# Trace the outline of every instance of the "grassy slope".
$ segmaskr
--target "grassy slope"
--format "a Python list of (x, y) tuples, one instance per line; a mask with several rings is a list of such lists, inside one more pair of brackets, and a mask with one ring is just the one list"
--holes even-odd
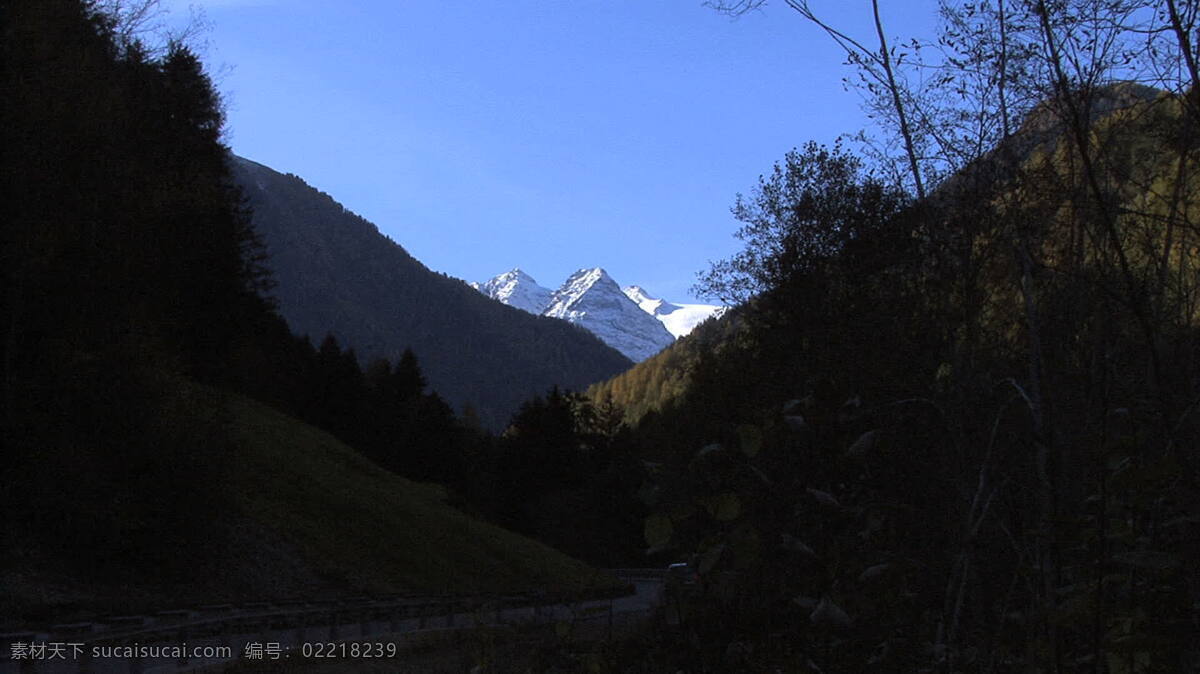
[(237, 429), (247, 450), (234, 460), (234, 499), (253, 520), (278, 533), (297, 548), (322, 577), (344, 577), (349, 585), (370, 593), (511, 591), (537, 588), (578, 589), (597, 578), (593, 570), (541, 544), (470, 517), (444, 503), (445, 491), (439, 486), (414, 483), (383, 470), (327, 434), (255, 402), (238, 398), (230, 402)]
[[(331, 436), (253, 400), (192, 384), (178, 384), (171, 395), (187, 404), (167, 423), (194, 433), (219, 422), (228, 425), (232, 442), (228, 450), (213, 449), (199, 460), (219, 466), (205, 501), (200, 538), (186, 544), (168, 540), (145, 552), (156, 560), (147, 567), (93, 572), (88, 549), (71, 548), (69, 552), (18, 545), (0, 556), (0, 628), (94, 619), (105, 615), (139, 613), (197, 605), (290, 598), (332, 598), (351, 595), (406, 594), (467, 594), (535, 590), (574, 592), (587, 588), (616, 586), (617, 581), (544, 545), (470, 517), (445, 504), (445, 491), (439, 486), (416, 483), (388, 473)], [(62, 492), (82, 509), (93, 508), (76, 490)], [(185, 495), (166, 494), (164, 504), (196, 502)], [(170, 488), (145, 482), (146, 493)], [(120, 500), (119, 493), (101, 497)]]

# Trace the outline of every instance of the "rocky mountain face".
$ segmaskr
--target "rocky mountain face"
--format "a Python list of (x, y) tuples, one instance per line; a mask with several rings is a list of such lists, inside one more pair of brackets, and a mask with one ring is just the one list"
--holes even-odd
[(381, 356), (395, 361), (407, 346), (412, 348), (431, 388), (460, 410), (471, 405), (486, 428), (502, 429), (522, 402), (555, 386), (577, 391), (629, 368), (630, 360), (581, 327), (495, 303), (459, 280), (429, 270), (371, 224), (294, 175), (284, 175), (255, 162), (235, 156), (232, 169), (253, 213), (253, 225), (265, 243), (276, 286), (274, 293), (280, 311), (293, 331), (317, 341), (332, 333), (342, 345), (352, 347), (363, 363)]
[(483, 283), (470, 283), (472, 287), (488, 296), (529, 313), (541, 314), (549, 307), (553, 293), (548, 289), (541, 286), (531, 277), (519, 269), (514, 269), (497, 276)]
[(566, 320), (585, 328), (635, 362), (648, 358), (672, 343), (674, 338), (661, 323), (643, 311), (627, 297), (616, 282), (602, 268), (577, 270), (552, 296), (549, 306), (543, 311), (543, 315)]

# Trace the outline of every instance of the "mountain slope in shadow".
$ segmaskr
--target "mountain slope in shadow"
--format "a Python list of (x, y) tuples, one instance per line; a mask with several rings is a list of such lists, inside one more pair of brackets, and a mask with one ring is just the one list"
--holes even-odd
[(284, 175), (256, 162), (235, 156), (234, 174), (253, 212), (253, 224), (266, 244), (279, 310), (294, 331), (318, 341), (329, 332), (366, 362), (378, 356), (396, 360), (407, 346), (412, 348), (432, 388), (460, 410), (471, 405), (485, 428), (502, 429), (521, 402), (554, 386), (577, 390), (626, 370), (632, 362), (585, 330), (558, 319), (534, 316), (483, 296), (462, 281), (428, 269), (373, 225), (294, 175)]

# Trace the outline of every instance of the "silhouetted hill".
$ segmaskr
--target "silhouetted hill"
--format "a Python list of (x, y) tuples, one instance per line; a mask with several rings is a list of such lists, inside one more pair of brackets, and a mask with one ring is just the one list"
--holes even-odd
[[(697, 364), (703, 358), (723, 359), (739, 348), (734, 342), (742, 334), (744, 306), (717, 320), (710, 321), (662, 351), (609, 380), (592, 385), (587, 392), (594, 401), (609, 397), (625, 410), (628, 423), (638, 423), (647, 413), (661, 411), (688, 393)], [(1126, 208), (1134, 209), (1138, 199), (1149, 198), (1145, 187), (1170, 174), (1173, 155), (1163, 146), (1147, 152), (1169, 126), (1171, 105), (1153, 103), (1166, 92), (1131, 82), (1120, 82), (1093, 91), (1088, 117), (1089, 123), (1111, 147), (1122, 143), (1140, 148), (1136, 160), (1131, 150), (1123, 168), (1136, 176), (1125, 189)], [(1020, 171), (1033, 171), (1033, 161), (1055, 156), (1064, 135), (1063, 123), (1055, 111), (1055, 101), (1045, 101), (1034, 108), (1023, 121), (1018, 132), (938, 186), (929, 202), (951, 210), (998, 185), (1010, 185)], [(1069, 176), (1071, 169), (1059, 159), (1049, 163), (1050, 175)], [(769, 379), (756, 380), (755, 387), (761, 390), (771, 386)], [(1055, 245), (1055, 237), (1049, 236), (1048, 246)]]
[[(293, 597), (320, 598), (362, 594), (462, 594), (546, 589), (570, 591), (611, 582), (583, 564), (541, 544), (466, 515), (445, 502), (448, 494), (441, 486), (413, 482), (386, 471), (330, 435), (253, 400), (220, 390), (179, 381), (164, 381), (161, 393), (170, 404), (169, 421), (177, 434), (225, 438), (225, 443), (199, 443), (180, 452), (186, 441), (171, 442), (171, 465), (210, 466), (212, 481), (160, 498), (165, 517), (193, 518), (180, 505), (207, 499), (203, 534), (140, 552), (141, 565), (126, 564), (97, 574), (92, 568), (107, 550), (103, 546), (81, 547), (92, 558), (80, 563), (80, 553), (65, 555), (23, 543), (0, 569), (0, 627), (16, 628), (19, 619), (86, 619), (115, 612), (140, 612), (187, 604), (256, 601)], [(89, 513), (91, 529), (102, 532), (130, 529), (129, 517), (85, 487), (68, 490), (57, 500), (74, 511)], [(128, 498), (146, 498), (162, 485), (144, 480)], [(71, 458), (55, 455), (43, 465), (54, 466)], [(212, 419), (223, 419), (223, 425), (213, 429)], [(107, 548), (128, 545), (109, 540)], [(175, 474), (167, 468), (161, 478)]]
[(252, 161), (236, 157), (233, 170), (253, 212), (253, 224), (266, 244), (280, 311), (294, 331), (318, 340), (328, 332), (353, 349), (363, 361), (377, 357), (398, 358), (405, 347), (412, 347), (432, 388), (458, 407), (473, 405), (486, 428), (501, 429), (522, 401), (555, 385), (576, 390), (625, 370), (632, 362), (586, 331), (561, 320), (534, 316), (484, 297), (463, 282), (429, 270), (370, 223), (294, 175), (285, 175)]

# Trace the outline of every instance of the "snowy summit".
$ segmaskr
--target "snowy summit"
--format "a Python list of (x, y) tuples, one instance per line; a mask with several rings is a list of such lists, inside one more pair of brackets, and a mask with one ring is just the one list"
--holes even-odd
[(596, 268), (578, 270), (556, 291), (543, 315), (565, 319), (589, 330), (635, 362), (647, 359), (672, 343), (674, 338), (661, 323), (643, 311), (625, 295), (618, 284), (603, 269)]
[(531, 277), (518, 268), (514, 268), (483, 283), (470, 283), (471, 287), (492, 298), (530, 313), (542, 314), (549, 306), (552, 294), (550, 290), (541, 286)]
[(653, 298), (638, 286), (620, 287), (603, 268), (580, 269), (553, 292), (537, 284), (533, 278), (516, 268), (482, 283), (471, 283), (473, 288), (492, 298), (528, 312), (567, 320), (593, 332), (603, 341), (635, 361), (645, 360), (687, 333), (708, 317), (721, 315), (725, 308), (708, 305), (674, 304)]

